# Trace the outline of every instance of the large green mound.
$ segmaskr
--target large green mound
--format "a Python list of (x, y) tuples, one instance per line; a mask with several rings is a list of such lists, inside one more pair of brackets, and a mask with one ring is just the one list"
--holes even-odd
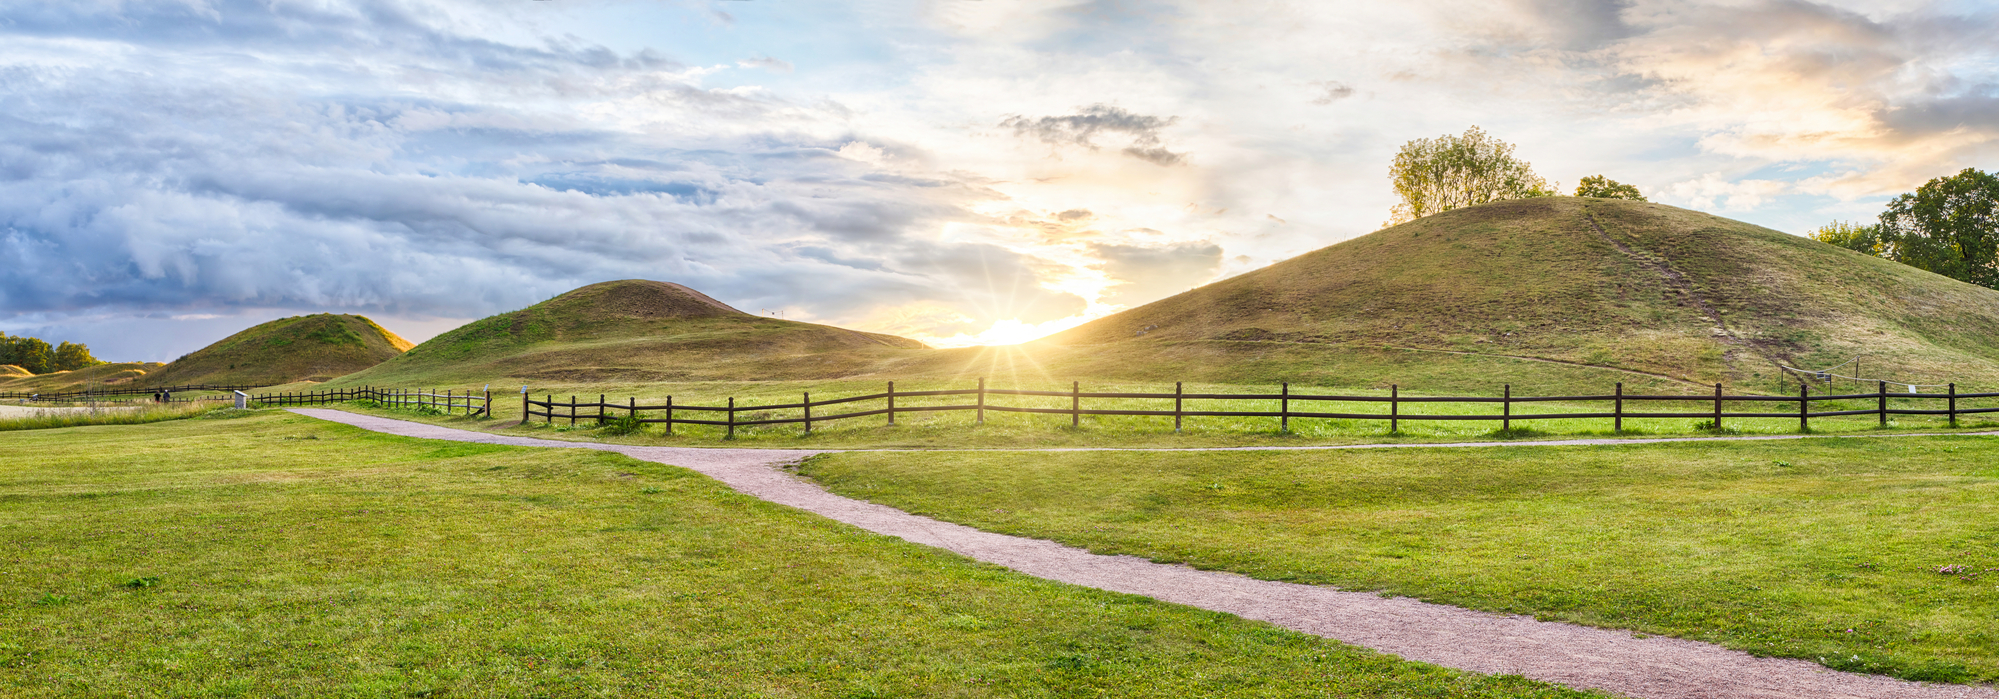
[(528, 308), (492, 316), (444, 333), (377, 367), (345, 379), (342, 383), (433, 384), (518, 379), (539, 382), (734, 380), (774, 378), (833, 378), (869, 372), (883, 360), (926, 346), (906, 338), (750, 315), (679, 284), (642, 280), (624, 280), (589, 285)]
[(371, 367), (409, 350), (412, 344), (361, 315), (318, 314), (277, 319), (248, 329), (182, 357), (146, 375), (141, 381), (146, 386), (213, 385), (273, 385), (305, 380), (322, 381)]
[[(1657, 375), (1661, 385), (1721, 382), (1773, 389), (1790, 376), (1779, 365), (1819, 369), (1861, 357), (1838, 372), (1896, 381), (1993, 385), (1999, 382), (1999, 292), (1759, 226), (1669, 206), (1620, 200), (1559, 197), (1502, 202), (1454, 210), (1373, 233), (1080, 326), (1047, 339), (1076, 373), (1155, 379), (1308, 380), (1338, 385), (1402, 383), (1463, 390), (1542, 375), (1545, 382), (1598, 384)], [(1533, 385), (1525, 389), (1543, 394), (1561, 386)]]

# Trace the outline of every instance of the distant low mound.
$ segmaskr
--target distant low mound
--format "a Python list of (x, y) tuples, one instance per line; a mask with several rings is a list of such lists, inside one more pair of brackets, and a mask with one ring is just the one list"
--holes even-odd
[(146, 375), (141, 384), (151, 386), (206, 385), (275, 385), (304, 380), (323, 381), (368, 368), (404, 353), (412, 344), (361, 315), (318, 314), (277, 319), (248, 329), (182, 357)]
[(17, 365), (9, 364), (0, 365), (0, 380), (3, 380), (34, 376), (34, 374)]
[(0, 378), (0, 392), (52, 393), (135, 385), (140, 379), (165, 365), (155, 362), (127, 362), (102, 364), (78, 370), (53, 372), (39, 375), (24, 375), (6, 372), (6, 378)]
[(1491, 390), (1536, 375), (1540, 392), (1568, 384), (1602, 385), (1618, 379), (1686, 385), (1722, 382), (1772, 388), (1796, 378), (1781, 366), (1821, 368), (1844, 364), (1837, 373), (1902, 382), (1999, 385), (1999, 292), (1758, 226), (1676, 207), (1622, 200), (1558, 197), (1494, 203), (1449, 211), (1369, 234), (1062, 332), (1036, 344), (1059, 347), (1057, 364), (1078, 374), (1239, 381), (1315, 381), (1333, 385), (1426, 383), (1436, 388)]
[(341, 383), (432, 384), (510, 380), (560, 382), (703, 380), (836, 377), (866, 371), (885, 357), (926, 346), (906, 338), (750, 315), (680, 284), (642, 280), (624, 280), (589, 285), (528, 308), (475, 321), (438, 336), (383, 364), (345, 379)]

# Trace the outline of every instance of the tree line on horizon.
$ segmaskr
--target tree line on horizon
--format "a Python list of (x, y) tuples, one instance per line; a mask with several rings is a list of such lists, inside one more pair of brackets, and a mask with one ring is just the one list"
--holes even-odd
[[(1834, 221), (1809, 234), (1812, 239), (1901, 263), (1980, 286), (1999, 290), (1999, 175), (1968, 168), (1955, 175), (1935, 179), (1891, 201), (1875, 223)], [(1402, 202), (1393, 207), (1387, 227), (1449, 210), (1494, 201), (1555, 196), (1559, 185), (1552, 185), (1532, 170), (1531, 164), (1514, 156), (1514, 146), (1471, 126), (1464, 134), (1412, 140), (1404, 144), (1391, 165), (1390, 180)], [(1576, 189), (1575, 196), (1647, 201), (1638, 188), (1597, 175), (1583, 178)]]
[(33, 374), (43, 374), (81, 369), (106, 363), (93, 357), (85, 344), (64, 341), (54, 346), (39, 338), (24, 336), (9, 336), (4, 332), (0, 332), (0, 365), (15, 365)]

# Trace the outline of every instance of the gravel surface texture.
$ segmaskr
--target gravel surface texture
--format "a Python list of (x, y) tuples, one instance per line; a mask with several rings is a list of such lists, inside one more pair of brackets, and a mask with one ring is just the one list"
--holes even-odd
[[(385, 433), (430, 439), (537, 447), (598, 449), (698, 471), (744, 493), (880, 533), (947, 550), (1038, 577), (1234, 614), (1428, 663), (1480, 673), (1513, 674), (1573, 687), (1598, 689), (1648, 699), (1710, 699), (1804, 697), (1835, 699), (1999, 698), (1992, 687), (1920, 683), (1835, 671), (1806, 661), (1756, 657), (1710, 644), (1665, 637), (1636, 638), (1630, 632), (1548, 622), (1332, 588), (1270, 581), (1123, 556), (1105, 556), (1043, 540), (994, 534), (832, 494), (783, 470), (818, 451), (654, 447), (556, 441), (488, 434), (325, 409), (292, 409), (295, 413)], [(1634, 443), (1630, 440), (1571, 440), (1511, 445)], [(1498, 446), (1484, 443), (1401, 447)]]

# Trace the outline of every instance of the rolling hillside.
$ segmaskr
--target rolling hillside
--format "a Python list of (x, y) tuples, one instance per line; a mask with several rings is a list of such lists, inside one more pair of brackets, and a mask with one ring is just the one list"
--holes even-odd
[(1999, 292), (1747, 223), (1663, 205), (1616, 200), (1559, 197), (1494, 203), (1446, 212), (1347, 241), (1092, 322), (1040, 341), (1051, 363), (1073, 374), (1154, 379), (1189, 378), (1232, 381), (1316, 381), (1334, 385), (1401, 384), (1477, 390), (1534, 373), (1565, 384), (1637, 380), (1682, 386), (1719, 382), (1774, 388), (1788, 375), (1778, 366), (1829, 367), (1859, 356), (1862, 376), (1900, 381), (1999, 385)]
[(11, 367), (20, 373), (8, 372), (0, 373), (0, 391), (11, 392), (51, 393), (117, 386), (130, 384), (165, 365), (155, 362), (124, 362), (103, 364), (79, 370), (54, 372), (40, 375), (28, 374), (17, 367)]
[(422, 384), (516, 380), (543, 382), (742, 380), (769, 378), (834, 378), (871, 370), (880, 362), (926, 348), (915, 340), (821, 325), (767, 318), (744, 313), (685, 286), (657, 281), (627, 280), (588, 285), (526, 309), (492, 316), (444, 333), (379, 366), (345, 379), (341, 383)]
[(318, 314), (277, 319), (248, 329), (182, 357), (146, 375), (140, 382), (146, 386), (208, 385), (273, 385), (305, 380), (322, 381), (374, 366), (409, 349), (410, 343), (361, 315)]

